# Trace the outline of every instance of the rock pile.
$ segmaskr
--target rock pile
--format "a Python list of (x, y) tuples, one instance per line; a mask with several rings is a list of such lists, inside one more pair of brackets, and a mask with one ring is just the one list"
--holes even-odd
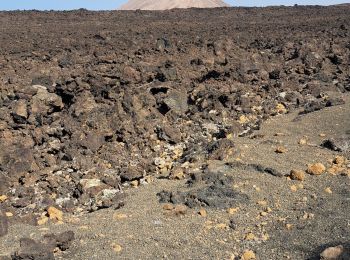
[[(0, 190), (2, 212), (9, 212), (21, 218), (33, 212), (37, 218), (50, 207), (69, 212), (94, 211), (102, 208), (123, 206), (121, 187), (129, 182), (144, 183), (151, 176), (160, 176), (178, 179), (204, 170), (207, 160), (227, 160), (235, 154), (234, 138), (257, 129), (263, 120), (302, 107), (308, 112), (341, 103), (330, 95), (330, 91), (345, 92), (350, 90), (349, 69), (349, 33), (348, 7), (316, 8), (311, 10), (297, 7), (282, 9), (286, 12), (285, 21), (273, 17), (274, 25), (242, 9), (233, 10), (227, 9), (177, 11), (146, 13), (92, 13), (84, 11), (53, 13), (1, 13), (2, 20), (17, 18), (18, 24), (3, 26), (0, 53)], [(310, 12), (319, 12), (327, 18), (327, 24), (311, 21), (306, 32), (301, 23), (291, 22), (287, 28), (283, 22), (303, 20)], [(228, 194), (225, 186), (214, 186), (225, 196), (232, 197), (236, 194)], [(261, 11), (262, 15), (277, 10), (267, 8)], [(1, 219), (0, 233), (4, 233), (5, 225)], [(52, 21), (60, 21), (59, 26), (51, 26)], [(255, 29), (250, 26), (252, 22), (260, 24)], [(42, 27), (35, 26), (37, 19), (41, 21)], [(143, 27), (145, 20), (153, 22)], [(276, 173), (269, 168), (265, 172)]]

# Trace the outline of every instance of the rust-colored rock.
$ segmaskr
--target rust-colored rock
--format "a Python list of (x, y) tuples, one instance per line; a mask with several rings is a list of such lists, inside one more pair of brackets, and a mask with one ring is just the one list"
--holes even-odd
[(304, 181), (305, 179), (305, 172), (301, 170), (291, 170), (290, 175), (289, 175), (292, 180)]

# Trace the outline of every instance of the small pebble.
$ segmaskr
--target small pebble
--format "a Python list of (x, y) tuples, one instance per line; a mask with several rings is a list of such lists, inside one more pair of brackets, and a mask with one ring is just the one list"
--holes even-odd
[(7, 212), (4, 214), (8, 217), (13, 217), (13, 213), (11, 212)]
[(205, 209), (203, 208), (202, 207), (199, 211), (199, 215), (201, 215), (203, 217), (207, 217), (207, 213)]
[(283, 133), (277, 132), (279, 133), (275, 133), (274, 136), (285, 136), (285, 134)]
[(345, 164), (346, 160), (345, 157), (341, 156), (336, 156), (333, 161), (334, 163), (338, 165), (342, 165)]
[(130, 185), (135, 188), (139, 186), (139, 181), (137, 180), (133, 180), (135, 181), (132, 181), (131, 180)]
[(245, 123), (249, 122), (249, 120), (245, 115), (241, 115), (239, 118), (238, 122), (241, 124), (245, 124)]
[(237, 213), (239, 209), (238, 207), (234, 208), (230, 208), (226, 211), (231, 215), (232, 215)]
[(176, 205), (174, 209), (175, 213), (175, 214), (180, 215), (185, 215), (187, 211), (187, 206), (183, 205)]
[(306, 145), (307, 143), (307, 139), (305, 138), (301, 138), (298, 143), (301, 145)]
[(280, 114), (284, 114), (287, 113), (287, 109), (286, 108), (283, 104), (279, 103), (278, 105), (277, 103), (275, 110), (276, 108), (276, 112)]
[(291, 230), (293, 227), (293, 225), (291, 224), (286, 224), (286, 226), (287, 230)]
[(174, 206), (172, 204), (168, 203), (166, 204), (164, 204), (163, 207), (164, 210), (173, 210), (174, 208)]
[(127, 215), (125, 214), (116, 213), (113, 215), (113, 219), (117, 220), (126, 219), (127, 217)]
[(245, 237), (244, 239), (248, 241), (250, 241), (255, 240), (256, 236), (252, 233), (248, 233)]
[(122, 251), (122, 249), (121, 245), (114, 243), (113, 245), (112, 243), (112, 248), (114, 252), (118, 253)]
[(258, 201), (257, 204), (262, 206), (266, 206), (267, 205), (267, 201), (263, 200), (262, 201)]
[(256, 259), (256, 256), (254, 252), (250, 250), (246, 250), (245, 252), (244, 250), (243, 256), (242, 254), (241, 260), (252, 260)]
[(228, 229), (229, 228), (227, 224), (223, 223), (220, 223), (216, 225), (216, 228), (219, 229)]
[(332, 194), (332, 191), (328, 186), (325, 190), (326, 193), (331, 194)]
[(281, 153), (286, 153), (287, 151), (287, 149), (285, 147), (281, 146), (280, 146), (276, 148), (275, 152), (278, 153), (283, 154)]

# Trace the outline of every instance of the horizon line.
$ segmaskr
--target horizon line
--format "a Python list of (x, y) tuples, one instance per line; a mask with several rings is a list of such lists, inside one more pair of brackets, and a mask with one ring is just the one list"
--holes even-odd
[(109, 12), (114, 11), (167, 11), (181, 9), (213, 9), (234, 8), (259, 8), (280, 7), (322, 7), (335, 6), (350, 5), (350, 3), (345, 3), (329, 5), (325, 4), (305, 5), (296, 4), (292, 5), (277, 5), (255, 6), (231, 6), (223, 7), (201, 8), (196, 7), (184, 8), (176, 8), (160, 10), (135, 9), (125, 10), (121, 10), (117, 8), (115, 9), (93, 9), (85, 8), (63, 9), (31, 9), (27, 8), (23, 9), (0, 9), (0, 12), (9, 12), (22, 11), (20, 12), (29, 11), (36, 11), (51, 12), (55, 11), (57, 12), (78, 11), (100, 12), (105, 11)]

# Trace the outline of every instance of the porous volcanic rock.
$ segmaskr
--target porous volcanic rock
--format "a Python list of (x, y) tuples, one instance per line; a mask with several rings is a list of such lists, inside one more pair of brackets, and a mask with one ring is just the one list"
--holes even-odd
[[(210, 171), (225, 171), (226, 165), (218, 168), (206, 163), (210, 160), (231, 161), (239, 152), (235, 144), (235, 137), (247, 135), (259, 128), (262, 122), (270, 117), (302, 108), (308, 113), (329, 106), (341, 104), (343, 100), (333, 97), (331, 93), (345, 93), (349, 91), (349, 37), (350, 33), (349, 6), (315, 7), (297, 7), (187, 9), (158, 11), (135, 11), (90, 12), (85, 10), (66, 12), (0, 12), (1, 27), (0, 56), (0, 195), (8, 198), (0, 204), (1, 212), (11, 212), (19, 218), (41, 214), (51, 207), (74, 213), (77, 209), (90, 212), (108, 207), (118, 208), (123, 205), (122, 188), (130, 182), (141, 183), (158, 176), (173, 178), (178, 169), (182, 170), (180, 178), (192, 176), (194, 169)], [(214, 205), (217, 197), (226, 205), (230, 198), (245, 198), (229, 192), (228, 187), (207, 182), (202, 190), (193, 190), (194, 194), (203, 204)], [(251, 164), (244, 167), (280, 177), (285, 175), (271, 168)], [(332, 142), (331, 148), (339, 150), (345, 143)]]

